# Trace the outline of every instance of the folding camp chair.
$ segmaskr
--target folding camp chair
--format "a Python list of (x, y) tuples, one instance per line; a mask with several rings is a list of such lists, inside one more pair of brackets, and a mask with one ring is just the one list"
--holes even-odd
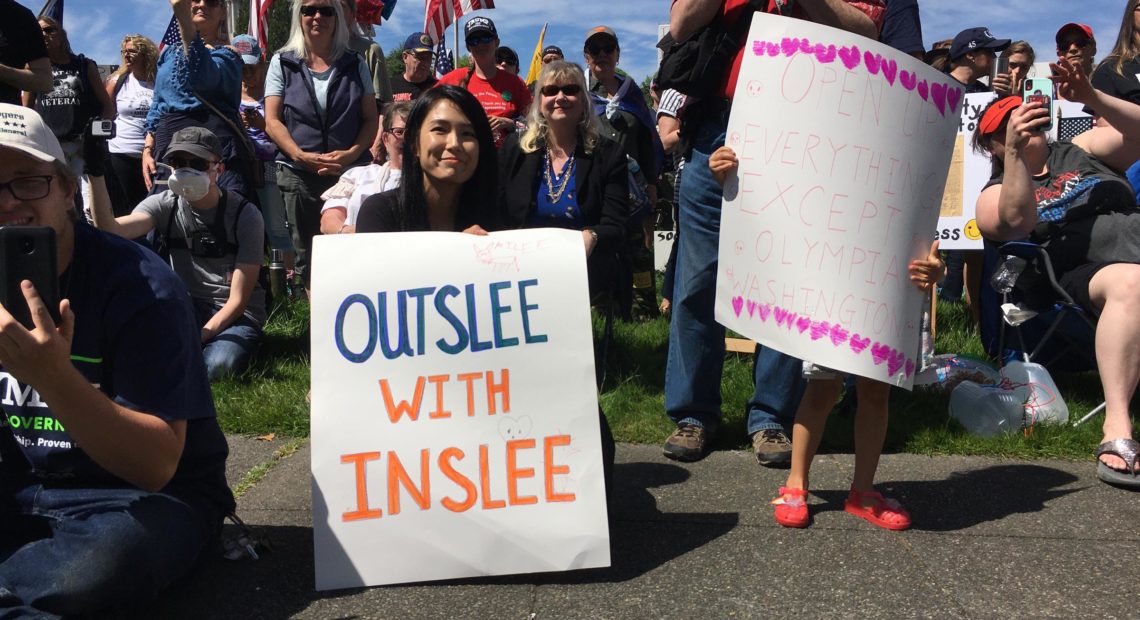
[[(1050, 258), (1042, 246), (1027, 242), (1009, 242), (1000, 246), (998, 253), (1007, 258), (1003, 266), (1018, 267), (1017, 261), (1009, 262), (1011, 257), (1022, 260), (1023, 269), (1017, 277), (1029, 276), (1036, 279), (1027, 297), (1024, 287), (1014, 288), (1012, 281), (991, 282), (1003, 297), (999, 347), (1003, 360), (1008, 360), (1006, 341), (1008, 333), (1012, 331), (1016, 335), (1019, 353), (1025, 362), (1034, 362), (1055, 370), (1080, 371), (1096, 368), (1095, 349), (1096, 318), (1075, 302), (1057, 281)], [(1077, 426), (1090, 419), (1106, 407), (1106, 403), (1102, 403), (1072, 425)]]

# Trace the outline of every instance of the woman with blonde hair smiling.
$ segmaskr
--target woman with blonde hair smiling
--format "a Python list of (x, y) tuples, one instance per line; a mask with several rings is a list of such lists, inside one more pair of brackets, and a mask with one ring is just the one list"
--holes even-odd
[(115, 108), (115, 137), (108, 141), (109, 160), (108, 188), (116, 216), (126, 215), (147, 195), (147, 189), (142, 173), (142, 154), (145, 142), (145, 123), (154, 95), (154, 83), (157, 70), (158, 51), (154, 43), (140, 33), (124, 36), (121, 45), (121, 66), (106, 79), (105, 89)]
[(526, 132), (520, 137), (510, 136), (499, 153), (500, 183), (500, 210), (507, 228), (554, 227), (580, 230), (588, 260), (591, 293), (604, 291), (609, 277), (629, 271), (621, 255), (627, 233), (629, 189), (626, 156), (619, 145), (601, 135), (599, 122), (589, 101), (583, 72), (578, 66), (564, 61), (554, 61), (543, 66), (536, 83), (536, 97), (529, 109)]

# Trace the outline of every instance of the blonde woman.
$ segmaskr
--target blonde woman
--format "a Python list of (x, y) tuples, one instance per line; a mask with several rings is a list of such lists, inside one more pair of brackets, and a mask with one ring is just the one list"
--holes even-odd
[(600, 125), (589, 101), (583, 71), (576, 65), (562, 61), (554, 61), (543, 66), (536, 84), (536, 96), (529, 109), (527, 130), (521, 137), (510, 136), (499, 153), (500, 177), (500, 210), (508, 228), (555, 227), (580, 230), (588, 260), (591, 292), (604, 291), (609, 279), (628, 270), (621, 255), (627, 233), (629, 189), (626, 157), (620, 145), (600, 135)]
[(110, 75), (104, 87), (115, 108), (115, 137), (108, 141), (109, 160), (108, 185), (115, 216), (127, 215), (148, 193), (142, 173), (142, 154), (145, 143), (145, 122), (154, 97), (154, 84), (157, 68), (158, 51), (154, 43), (140, 33), (124, 36), (121, 45), (121, 63), (119, 69)]

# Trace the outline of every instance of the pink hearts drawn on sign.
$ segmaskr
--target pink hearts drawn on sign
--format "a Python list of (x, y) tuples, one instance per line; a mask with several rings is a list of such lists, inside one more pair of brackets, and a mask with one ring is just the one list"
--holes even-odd
[(917, 86), (917, 91), (919, 95), (924, 101), (928, 101), (928, 84), (926, 80), (921, 80)]
[(813, 50), (813, 46), (811, 42), (807, 38), (799, 39), (799, 50), (806, 54), (811, 54)]
[(757, 306), (757, 310), (761, 321), (766, 322), (768, 318), (772, 311), (770, 304), (762, 303)]
[(828, 334), (830, 330), (830, 326), (828, 322), (811, 322), (811, 332), (810, 336), (813, 341), (819, 340)]
[(882, 61), (881, 69), (883, 76), (892, 87), (894, 85), (898, 69), (897, 62), (893, 59)]
[(777, 306), (773, 309), (773, 313), (776, 320), (777, 325), (781, 325), (784, 321), (788, 314), (788, 312), (782, 308)]
[(930, 87), (930, 93), (931, 99), (939, 111), (942, 116), (945, 116), (945, 105), (946, 85), (939, 83), (933, 83)]
[(841, 346), (846, 340), (847, 342), (849, 332), (841, 327), (839, 324), (833, 324), (830, 329), (830, 338), (833, 345), (837, 347)]
[(850, 337), (849, 346), (854, 353), (859, 354), (863, 352), (870, 344), (870, 338), (866, 338), (862, 337), (858, 334), (854, 334)]
[(766, 43), (766, 52), (768, 56), (773, 57), (778, 56), (780, 52), (780, 46), (774, 42)]
[(911, 359), (907, 359), (905, 363), (905, 373), (908, 378), (912, 375), (915, 369), (915, 364)]
[(946, 91), (946, 100), (947, 106), (952, 112), (957, 113), (958, 109), (958, 105), (961, 99), (962, 93), (961, 89), (952, 87), (948, 87)]
[(875, 365), (880, 365), (887, 361), (887, 359), (890, 355), (891, 351), (890, 347), (877, 342), (871, 346), (871, 351), (872, 359)]
[(906, 358), (904, 353), (892, 349), (888, 358), (887, 363), (888, 376), (893, 376), (898, 373), (901, 368), (902, 370)]
[(756, 302), (752, 300), (747, 300), (746, 304), (748, 316), (751, 317), (754, 315), (756, 308)]
[(904, 70), (899, 73), (899, 82), (906, 90), (911, 91), (915, 89), (917, 82), (917, 74)]
[(796, 320), (796, 326), (801, 334), (811, 327), (812, 321), (807, 317), (801, 317)]
[(800, 50), (800, 41), (796, 39), (784, 37), (781, 42), (781, 50), (785, 56), (790, 57)]
[(833, 62), (837, 55), (837, 50), (835, 45), (829, 45), (825, 47), (823, 44), (815, 44), (814, 53), (817, 61), (823, 64), (829, 64)]
[(737, 296), (732, 298), (731, 302), (736, 315), (738, 318), (740, 315), (744, 304), (744, 300), (741, 296)]
[(877, 54), (873, 54), (869, 50), (863, 53), (864, 63), (868, 71), (873, 75), (878, 75), (879, 70), (882, 59), (881, 55)]
[(853, 70), (860, 62), (860, 49), (856, 46), (839, 48), (837, 52), (845, 67), (849, 70)]

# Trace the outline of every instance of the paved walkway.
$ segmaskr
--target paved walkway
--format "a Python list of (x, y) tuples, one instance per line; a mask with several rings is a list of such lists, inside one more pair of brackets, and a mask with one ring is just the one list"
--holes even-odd
[(841, 511), (853, 464), (851, 455), (823, 455), (813, 467), (815, 523), (804, 531), (787, 530), (773, 523), (768, 503), (786, 473), (757, 467), (749, 452), (718, 452), (694, 465), (666, 461), (656, 446), (619, 445), (611, 531), (613, 568), (559, 574), (500, 577), (421, 585), (315, 592), (313, 586), (309, 452), (306, 444), (289, 457), (274, 457), (280, 444), (232, 436), (231, 484), (260, 464), (274, 463), (266, 475), (239, 499), (239, 515), (269, 535), (275, 547), (258, 562), (212, 561), (182, 588), (145, 613), (147, 617), (204, 618), (645, 618), (916, 617), (957, 618), (1036, 617), (1136, 617), (1140, 610), (1140, 494), (1111, 488), (1096, 481), (1092, 462), (1019, 461), (966, 457), (884, 456), (879, 475), (883, 489), (904, 501), (917, 525), (906, 533), (886, 533)]

